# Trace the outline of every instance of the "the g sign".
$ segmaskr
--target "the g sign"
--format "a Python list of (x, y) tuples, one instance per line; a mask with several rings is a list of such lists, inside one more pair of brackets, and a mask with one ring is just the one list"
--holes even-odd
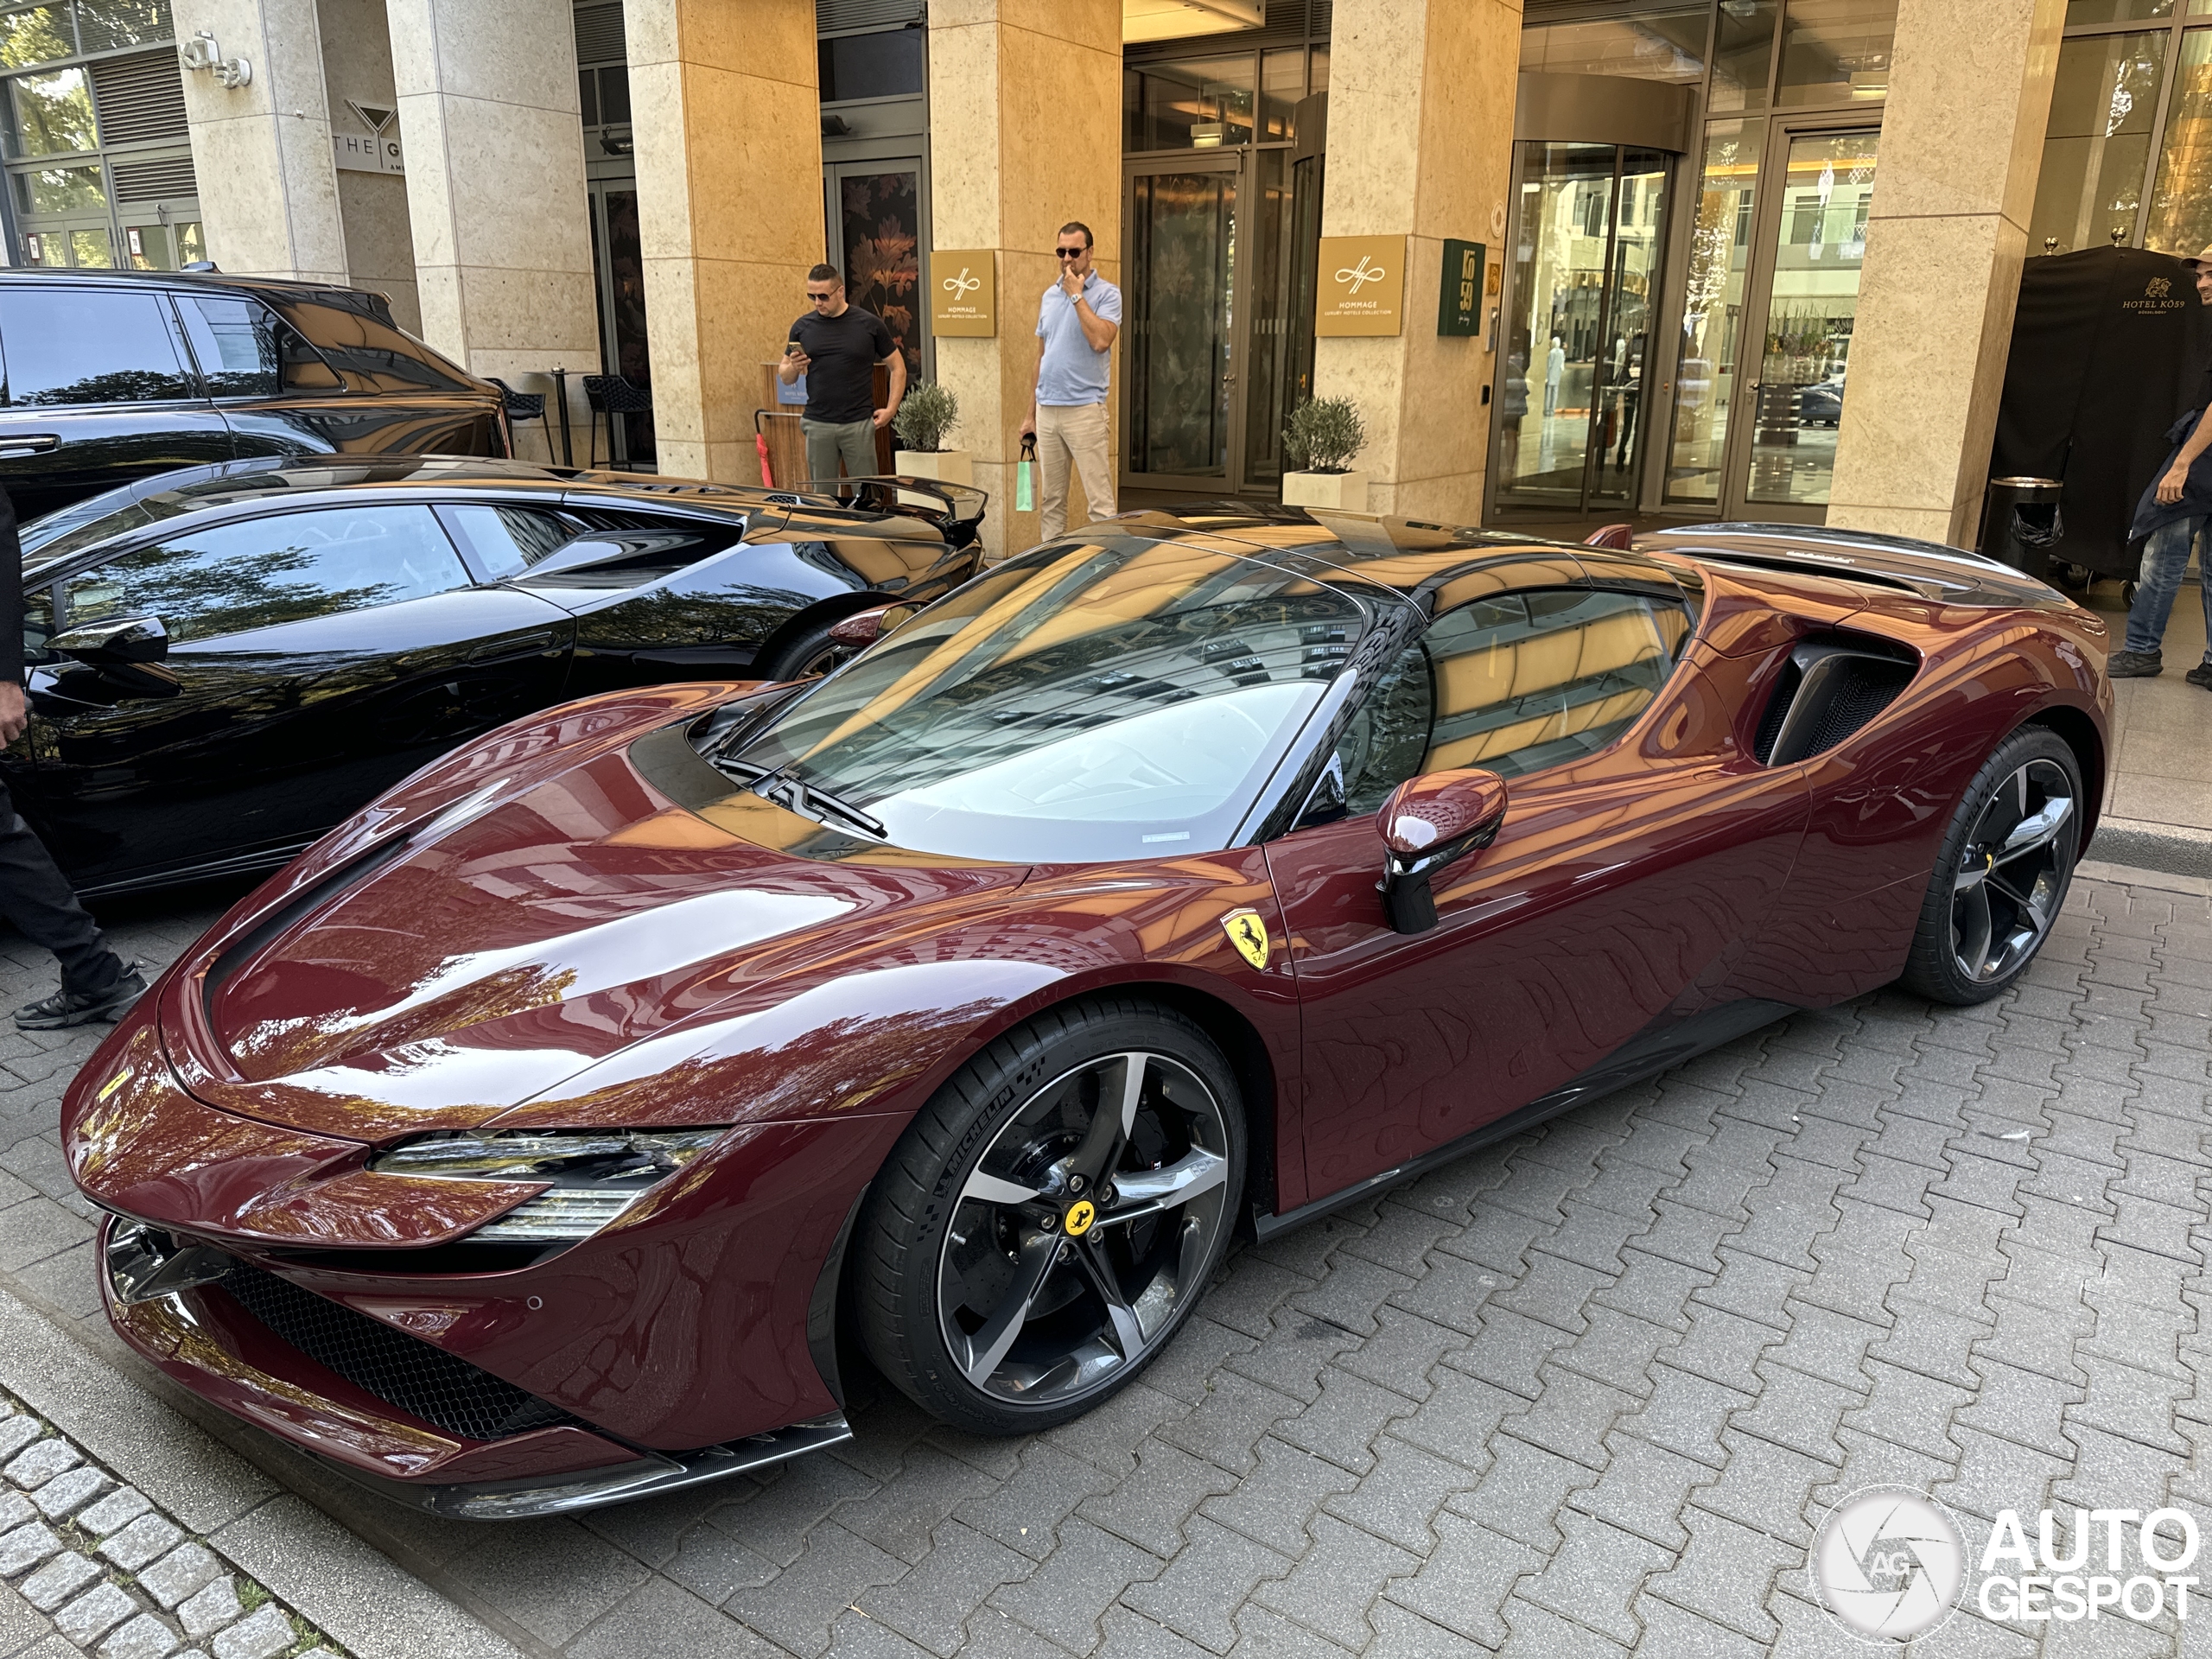
[(1406, 275), (1407, 238), (1402, 236), (1323, 237), (1319, 241), (1315, 332), (1318, 336), (1395, 335), (1400, 333)]
[(930, 295), (931, 332), (938, 336), (988, 338), (996, 335), (996, 297), (995, 251), (986, 249), (972, 251), (933, 250), (929, 257), (926, 281)]

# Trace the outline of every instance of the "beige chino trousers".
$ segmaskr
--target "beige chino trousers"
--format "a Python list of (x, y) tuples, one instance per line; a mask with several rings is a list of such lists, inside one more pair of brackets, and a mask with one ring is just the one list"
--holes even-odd
[(1103, 403), (1073, 406), (1038, 405), (1036, 432), (1041, 474), (1040, 539), (1049, 541), (1063, 534), (1066, 527), (1071, 461), (1081, 478), (1091, 523), (1112, 517), (1116, 512), (1115, 483), (1109, 463), (1107, 404)]

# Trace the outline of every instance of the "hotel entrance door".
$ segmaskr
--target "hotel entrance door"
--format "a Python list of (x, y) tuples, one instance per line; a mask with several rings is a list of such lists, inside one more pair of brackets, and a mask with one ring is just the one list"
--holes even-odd
[(1719, 518), (1822, 523), (1829, 499), (1880, 134), (1861, 120), (1858, 125), (1790, 122), (1715, 123), (1709, 132), (1688, 278), (1665, 503), (1709, 506)]
[(1294, 395), (1294, 179), (1290, 149), (1278, 146), (1144, 160), (1128, 163), (1125, 208), (1122, 484), (1125, 487), (1210, 493), (1272, 492), (1282, 474), (1281, 436)]
[(1658, 149), (1605, 143), (1541, 142), (1516, 144), (1516, 175), (1493, 443), (1494, 505), (1582, 512), (1599, 504), (1632, 503), (1641, 468), (1661, 270), (1663, 264), (1671, 156)]

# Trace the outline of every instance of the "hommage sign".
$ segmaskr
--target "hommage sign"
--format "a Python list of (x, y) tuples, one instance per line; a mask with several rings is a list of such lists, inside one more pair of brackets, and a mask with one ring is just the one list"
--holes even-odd
[(1408, 239), (1402, 236), (1322, 237), (1319, 240), (1315, 332), (1318, 336), (1393, 336), (1401, 333)]
[(994, 338), (997, 331), (995, 251), (985, 250), (935, 250), (930, 255), (928, 281), (930, 289), (931, 332), (940, 337)]

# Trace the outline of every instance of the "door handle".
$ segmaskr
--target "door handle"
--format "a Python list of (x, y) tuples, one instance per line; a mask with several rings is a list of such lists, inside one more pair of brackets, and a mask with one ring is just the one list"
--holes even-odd
[(0, 435), (0, 458), (15, 458), (50, 452), (59, 448), (60, 439), (56, 434), (18, 435)]
[(467, 660), (474, 662), (493, 658), (523, 654), (551, 646), (555, 642), (555, 634), (549, 630), (507, 639), (486, 642), (479, 645), (469, 652)]

